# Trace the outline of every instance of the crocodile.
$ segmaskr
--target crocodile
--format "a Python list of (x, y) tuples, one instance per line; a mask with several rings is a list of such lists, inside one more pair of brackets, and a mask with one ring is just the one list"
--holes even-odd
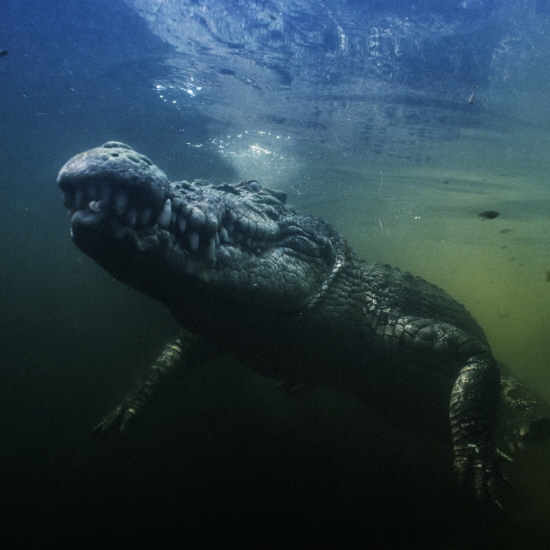
[(502, 466), (503, 454), (494, 442), (499, 413), (505, 425), (505, 438), (510, 450), (524, 447), (525, 442), (550, 438), (550, 415), (547, 404), (495, 360), (483, 330), (466, 309), (438, 287), (399, 269), (360, 260), (348, 242), (324, 220), (298, 212), (286, 202), (286, 193), (264, 187), (254, 180), (214, 185), (203, 180), (173, 182), (150, 160), (124, 143), (112, 141), (72, 157), (62, 168), (57, 179), (69, 214), (73, 243), (115, 278), (166, 306), (182, 328), (180, 333), (168, 343), (140, 383), (92, 431), (98, 434), (126, 428), (143, 408), (176, 373), (184, 371), (192, 359), (199, 362), (220, 353), (230, 353), (251, 369), (282, 381), (289, 392), (301, 387), (326, 386), (355, 394), (379, 416), (412, 425), (431, 425), (444, 429), (454, 450), (454, 468), (461, 482), (472, 479), (476, 496), (497, 502), (497, 486), (506, 481)]

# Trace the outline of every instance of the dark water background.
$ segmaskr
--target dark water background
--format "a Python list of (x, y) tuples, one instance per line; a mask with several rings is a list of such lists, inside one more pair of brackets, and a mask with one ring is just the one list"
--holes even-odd
[[(96, 442), (86, 433), (117, 401), (178, 329), (163, 308), (113, 281), (73, 246), (55, 179), (60, 166), (74, 154), (116, 138), (151, 157), (172, 178), (228, 180), (251, 178), (288, 191), (294, 205), (333, 222), (366, 259), (398, 265), (437, 283), (466, 305), (483, 324), (496, 354), (549, 399), (550, 375), (548, 371), (550, 284), (548, 153), (550, 4), (544, 0), (482, 1), (240, 1), (4, 0), (0, 4), (0, 46), (10, 52), (0, 59), (0, 186), (0, 382), (0, 537), (9, 548), (57, 543), (58, 547), (126, 547), (145, 542), (152, 546), (206, 548), (221, 537), (221, 547), (280, 548), (545, 548), (549, 532), (550, 445), (535, 446), (508, 469), (514, 489), (503, 494), (504, 513), (474, 499), (458, 488), (453, 474), (450, 441), (436, 442), (381, 423), (352, 398), (323, 388), (288, 400), (271, 381), (250, 373), (228, 358), (207, 364), (153, 407), (126, 435)], [(476, 213), (489, 209), (503, 212), (495, 221), (480, 221)], [(475, 103), (467, 102), (475, 85)]]

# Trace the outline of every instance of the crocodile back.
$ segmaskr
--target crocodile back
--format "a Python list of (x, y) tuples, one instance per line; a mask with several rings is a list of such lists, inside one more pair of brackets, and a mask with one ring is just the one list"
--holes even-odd
[(454, 326), (473, 336), (488, 346), (486, 335), (481, 327), (466, 308), (437, 286), (428, 282), (421, 278), (387, 265), (376, 264), (372, 265), (363, 264), (362, 276), (366, 285), (376, 297), (379, 307), (388, 308), (399, 311), (403, 315), (437, 320)]

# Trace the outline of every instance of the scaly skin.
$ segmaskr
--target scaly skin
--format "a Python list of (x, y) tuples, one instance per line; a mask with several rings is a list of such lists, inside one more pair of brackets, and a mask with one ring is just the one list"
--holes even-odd
[(534, 406), (532, 394), (509, 373), (502, 376), (506, 392), (501, 394), (501, 376), (482, 329), (463, 307), (438, 288), (421, 279), (387, 266), (361, 263), (347, 242), (324, 221), (298, 213), (285, 204), (285, 193), (264, 189), (255, 181), (215, 186), (201, 181), (171, 183), (149, 159), (116, 141), (69, 159), (57, 178), (71, 217), (71, 234), (76, 245), (117, 279), (166, 305), (181, 325), (183, 333), (166, 347), (143, 383), (93, 430), (101, 434), (117, 426), (123, 430), (177, 368), (182, 368), (196, 349), (229, 351), (256, 371), (302, 386), (323, 385), (353, 392), (380, 414), (440, 425), (448, 414), (454, 445), (456, 470), (462, 480), (473, 476), (476, 494), (496, 501), (495, 484), (502, 476), (493, 439), (500, 399), (511, 427), (508, 442), (519, 447), (533, 423), (546, 415)]

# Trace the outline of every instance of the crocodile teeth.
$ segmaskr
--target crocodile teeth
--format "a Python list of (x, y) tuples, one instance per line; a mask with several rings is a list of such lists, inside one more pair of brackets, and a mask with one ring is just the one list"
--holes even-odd
[(229, 241), (229, 237), (228, 232), (225, 227), (221, 227), (219, 234), (220, 234), (220, 238), (221, 242), (226, 243)]
[(206, 217), (203, 211), (198, 208), (192, 208), (188, 219), (190, 227), (195, 230), (199, 230), (202, 229), (206, 221)]
[(128, 202), (128, 195), (125, 193), (121, 192), (116, 196), (115, 201), (115, 210), (118, 216), (122, 216), (125, 213)]
[(266, 240), (266, 232), (258, 228), (249, 220), (238, 218), (233, 215), (226, 216), (220, 209), (209, 208), (209, 204), (192, 205), (192, 201), (184, 201), (176, 196), (165, 199), (159, 212), (155, 217), (146, 197), (138, 194), (133, 195), (127, 190), (102, 183), (87, 185), (64, 192), (64, 203), (71, 217), (79, 210), (85, 210), (80, 219), (96, 220), (101, 218), (92, 216), (99, 213), (106, 219), (111, 215), (118, 218), (113, 225), (115, 238), (134, 242), (140, 250), (146, 250), (158, 244), (161, 232), (163, 243), (166, 237), (165, 232), (169, 230), (172, 243), (186, 253), (186, 257), (193, 254), (196, 261), (204, 260), (209, 267), (215, 265), (218, 254), (228, 246), (259, 255), (265, 247), (261, 244)]
[(96, 201), (98, 197), (98, 193), (97, 188), (95, 185), (89, 185), (86, 189), (86, 193), (89, 200), (92, 201)]
[(150, 209), (146, 208), (142, 212), (140, 216), (140, 224), (144, 226), (148, 223), (150, 219), (152, 214)]
[(88, 206), (91, 211), (96, 212), (96, 213), (100, 211), (101, 207), (101, 201), (91, 201)]
[(206, 257), (208, 261), (212, 264), (215, 262), (216, 256), (216, 250), (215, 239), (211, 238), (208, 245), (206, 249)]
[(135, 208), (130, 208), (128, 212), (128, 223), (130, 227), (134, 228), (136, 224), (137, 218), (137, 212)]
[(181, 215), (178, 219), (178, 225), (181, 232), (182, 233), (184, 233), (187, 225), (187, 220), (182, 216)]
[(169, 226), (172, 216), (172, 211), (170, 199), (167, 199), (159, 216), (157, 220), (160, 227), (165, 228)]
[(199, 237), (198, 233), (193, 232), (189, 234), (189, 245), (192, 252), (197, 252), (199, 244)]
[(104, 204), (108, 204), (111, 198), (112, 194), (112, 189), (111, 187), (107, 185), (103, 185), (101, 188), (100, 195), (100, 201), (104, 203)]

